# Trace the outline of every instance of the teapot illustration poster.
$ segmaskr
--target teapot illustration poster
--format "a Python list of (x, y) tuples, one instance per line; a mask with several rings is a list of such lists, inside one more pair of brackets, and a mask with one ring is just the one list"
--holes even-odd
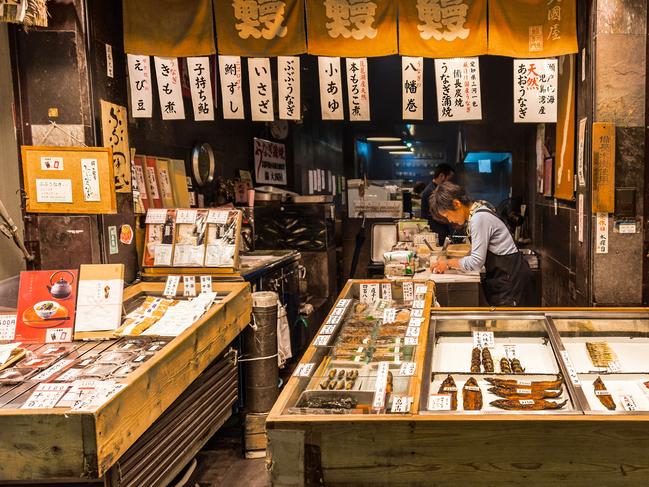
[(21, 273), (19, 292), (15, 340), (27, 343), (31, 342), (41, 343), (64, 342), (71, 342), (73, 337), (74, 318), (76, 303), (78, 270), (50, 270), (48, 271), (26, 271)]

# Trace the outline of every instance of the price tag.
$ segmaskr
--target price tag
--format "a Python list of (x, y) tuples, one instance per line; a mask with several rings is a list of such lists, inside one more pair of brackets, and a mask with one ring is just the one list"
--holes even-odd
[(299, 364), (296, 368), (293, 373), (293, 376), (298, 377), (310, 377), (311, 374), (316, 364), (312, 363), (305, 363), (303, 364)]
[(418, 336), (416, 337), (412, 337), (406, 336), (404, 339), (404, 345), (407, 346), (414, 346), (418, 345)]
[(16, 315), (6, 314), (0, 314), (0, 341), (9, 341), (14, 340), (15, 335), (16, 323)]
[(401, 376), (414, 376), (415, 374), (416, 367), (416, 363), (414, 362), (402, 362), (399, 371), (398, 375)]
[(391, 413), (409, 413), (410, 409), (413, 398), (409, 396), (393, 395), (392, 400)]
[(406, 331), (406, 337), (419, 337), (420, 331), (420, 327), (408, 327)]
[(83, 369), (77, 368), (72, 368), (61, 374), (57, 379), (57, 381), (63, 382), (67, 382), (75, 380), (78, 376), (80, 376), (83, 371)]
[(62, 398), (69, 387), (69, 384), (60, 384), (39, 384), (34, 391), (21, 407), (23, 409), (34, 409), (51, 408), (55, 407), (56, 403)]
[(46, 331), (45, 336), (45, 343), (52, 343), (67, 342), (72, 341), (71, 333), (71, 329), (61, 328), (51, 328)]
[(480, 392), (480, 388), (477, 386), (466, 386), (462, 389), (469, 391), (476, 392)]
[(413, 282), (403, 282), (402, 286), (403, 294), (403, 300), (409, 302), (409, 301), (413, 301), (414, 297), (414, 286)]
[(178, 209), (176, 213), (176, 224), (195, 224), (197, 216), (197, 210), (193, 209)]
[(209, 224), (226, 224), (229, 216), (229, 211), (225, 210), (209, 210), (208, 215), (206, 221)]
[(411, 317), (418, 318), (422, 318), (423, 316), (423, 309), (412, 309), (411, 312)]
[(620, 363), (619, 360), (615, 360), (608, 363), (608, 368), (607, 366), (608, 371), (614, 373), (618, 373), (622, 371), (622, 368)]
[(195, 276), (183, 276), (183, 286), (184, 284), (183, 296), (188, 297), (196, 297), (196, 281)]
[(418, 318), (414, 317), (409, 320), (409, 326), (420, 327), (424, 320), (423, 318)]
[(389, 300), (387, 301), (392, 301), (392, 296), (391, 283), (384, 283), (382, 284), (381, 285), (381, 293), (382, 299)]
[(568, 373), (568, 374), (573, 385), (577, 386), (581, 386), (580, 380), (572, 362), (567, 351), (564, 350), (560, 352)]
[(424, 295), (426, 294), (428, 290), (427, 285), (423, 284), (417, 284), (415, 287), (415, 294), (419, 294)]
[(166, 297), (175, 297), (177, 293), (177, 289), (180, 281), (180, 276), (174, 275), (169, 275), (167, 279), (163, 294)]
[(494, 348), (495, 345), (494, 340), (494, 332), (477, 332), (473, 331), (473, 343), (474, 347), (481, 348)]
[(146, 216), (145, 220), (145, 224), (164, 224), (166, 220), (167, 214), (167, 209), (149, 209)]
[(431, 411), (451, 411), (451, 394), (431, 394), (428, 399), (428, 405), (427, 409)]
[(330, 335), (318, 335), (315, 339), (313, 343), (315, 347), (327, 346), (331, 337)]
[(517, 380), (516, 383), (517, 385), (522, 386), (530, 386), (532, 385), (532, 381), (526, 380)]
[(596, 390), (594, 391), (596, 396), (611, 396), (611, 394), (609, 391), (605, 390)]
[(338, 315), (339, 316), (333, 315), (331, 315), (328, 319), (326, 323), (326, 324), (331, 325), (336, 325), (340, 323), (342, 316)]
[(380, 285), (377, 283), (361, 283), (360, 286), (360, 302), (369, 304), (374, 303), (380, 299)]
[(413, 308), (417, 308), (422, 309), (425, 307), (425, 301), (421, 299), (417, 300), (414, 300), (412, 306)]
[(522, 405), (528, 405), (526, 406), (534, 405), (535, 403), (535, 401), (531, 399), (522, 399), (518, 402)]
[(157, 244), (154, 248), (154, 266), (170, 266), (172, 261), (172, 244)]
[(377, 375), (376, 380), (375, 391), (373, 399), (373, 409), (383, 409), (385, 406), (385, 400), (387, 384), (387, 380), (389, 368), (388, 362), (379, 362), (377, 370)]
[(397, 310), (394, 308), (385, 308), (383, 311), (383, 324), (386, 324), (395, 322), (396, 318)]
[(33, 377), (31, 380), (36, 381), (44, 381), (48, 379), (64, 369), (73, 362), (73, 360), (67, 359), (63, 359), (58, 361), (54, 364), (40, 373)]
[(532, 394), (532, 390), (527, 388), (518, 388), (517, 387), (516, 392), (518, 395), (530, 395)]
[(212, 292), (212, 277), (210, 276), (205, 275), (200, 277), (201, 293), (202, 294)]
[(347, 307), (351, 301), (351, 299), (340, 299), (337, 304), (336, 307), (337, 308), (343, 308), (343, 309)]
[(331, 313), (334, 316), (340, 316), (344, 315), (345, 311), (345, 308), (334, 308)]
[(638, 409), (638, 407), (632, 395), (623, 395), (619, 398), (625, 411), (630, 411), (630, 412), (639, 410)]
[(506, 358), (510, 360), (516, 358), (516, 345), (514, 344), (507, 344), (509, 345), (504, 345), (504, 349)]
[(322, 335), (329, 335), (333, 334), (336, 328), (336, 326), (334, 325), (324, 325), (321, 330), (320, 333)]

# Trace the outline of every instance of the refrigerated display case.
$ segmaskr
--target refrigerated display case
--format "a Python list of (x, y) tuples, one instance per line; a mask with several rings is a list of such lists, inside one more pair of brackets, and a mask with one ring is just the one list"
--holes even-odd
[[(267, 421), (269, 471), (273, 485), (280, 486), (322, 481), (326, 485), (500, 485), (507, 484), (546, 485), (554, 481), (577, 485), (614, 485), (625, 482), (642, 484), (649, 461), (645, 453), (649, 447), (649, 388), (649, 309), (512, 310), (486, 309), (465, 310), (429, 308), (433, 290), (428, 288), (425, 303), (431, 314), (423, 316), (416, 350), (390, 362), (374, 354), (374, 339), (385, 325), (378, 318), (359, 345), (342, 356), (337, 352), (362, 316), (353, 309), (360, 296), (360, 286), (385, 281), (349, 281), (328, 319), (335, 315), (341, 301), (352, 299), (331, 339), (316, 338), (278, 400)], [(375, 408), (374, 399), (385, 392), (379, 370), (386, 365), (393, 378), (391, 392), (385, 394), (385, 408)], [(321, 404), (331, 407), (305, 407), (307, 400), (320, 397)], [(350, 370), (359, 373), (347, 390), (347, 375)], [(416, 371), (412, 377), (402, 377), (399, 372), (410, 367)], [(324, 322), (319, 336), (329, 329)], [(398, 297), (392, 307), (403, 306)], [(409, 408), (401, 405), (413, 398)]]

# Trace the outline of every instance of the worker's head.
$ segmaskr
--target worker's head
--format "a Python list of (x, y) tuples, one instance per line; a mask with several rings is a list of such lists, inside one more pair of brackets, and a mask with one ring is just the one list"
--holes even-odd
[(432, 193), (429, 201), (431, 213), (435, 213), (441, 216), (450, 222), (459, 225), (463, 225), (468, 218), (472, 203), (473, 203), (463, 187), (448, 181), (439, 185)]
[(433, 177), (433, 181), (437, 186), (451, 179), (455, 172), (453, 168), (447, 164), (444, 163), (437, 165), (434, 171)]

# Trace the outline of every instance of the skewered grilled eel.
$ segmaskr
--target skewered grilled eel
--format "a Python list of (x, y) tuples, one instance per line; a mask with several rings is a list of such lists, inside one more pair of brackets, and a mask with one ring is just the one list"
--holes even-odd
[(594, 386), (595, 394), (602, 405), (604, 405), (607, 409), (611, 411), (616, 409), (616, 405), (614, 400), (611, 394), (607, 389), (607, 388), (599, 375), (593, 384)]
[(480, 348), (476, 347), (472, 349), (471, 364), (471, 365), (470, 369), (471, 373), (480, 373), (481, 361), (481, 353)]
[(500, 369), (502, 373), (511, 373), (511, 366), (509, 361), (507, 358), (503, 357), (500, 361)]
[(563, 408), (567, 404), (568, 400), (562, 401), (564, 402), (549, 401), (542, 399), (501, 399), (490, 402), (490, 404), (495, 407), (506, 410), (554, 410)]
[(482, 410), (482, 394), (477, 382), (475, 378), (471, 377), (466, 381), (462, 391), (463, 399), (463, 409), (468, 411), (469, 410)]
[(490, 352), (488, 348), (483, 348), (482, 351), (482, 368), (483, 366), (485, 372), (489, 373), (493, 373), (494, 371), (494, 364), (493, 359)]
[(508, 388), (492, 387), (487, 390), (496, 396), (508, 399), (551, 399), (560, 397), (562, 393), (562, 389), (549, 390), (525, 388), (524, 387), (514, 388)]
[(444, 380), (440, 386), (438, 390), (438, 394), (451, 394), (451, 410), (457, 410), (457, 387), (455, 382), (450, 373)]
[(522, 366), (520, 360), (517, 358), (513, 358), (515, 359), (511, 359), (511, 368), (513, 373), (516, 374), (523, 374), (525, 370)]
[(521, 388), (524, 387), (529, 387), (535, 390), (549, 390), (560, 389), (563, 383), (563, 378), (559, 374), (556, 380), (550, 381), (525, 381), (514, 379), (485, 378), (486, 381), (496, 387), (506, 388), (517, 387)]

